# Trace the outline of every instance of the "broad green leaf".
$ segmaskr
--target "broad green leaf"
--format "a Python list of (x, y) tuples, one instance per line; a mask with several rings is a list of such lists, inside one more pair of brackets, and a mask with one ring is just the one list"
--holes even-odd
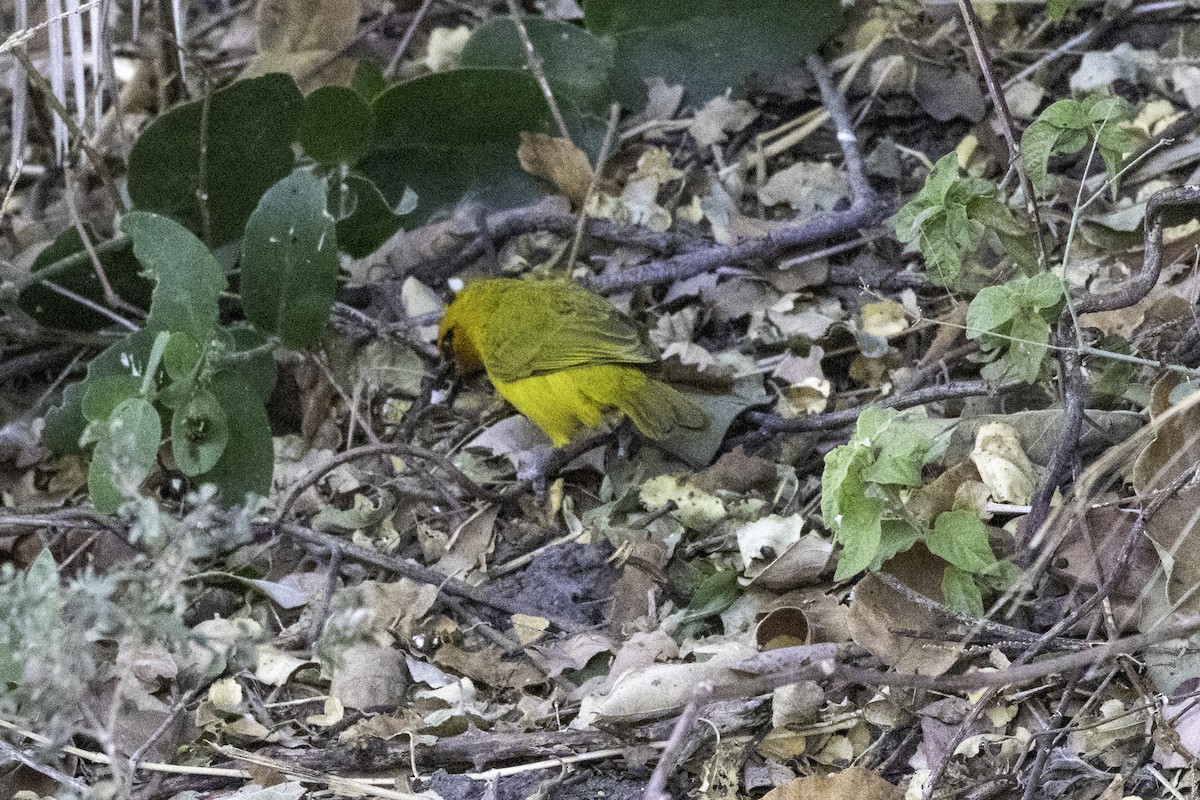
[(1015, 373), (1029, 383), (1033, 383), (1037, 380), (1047, 353), (1051, 329), (1049, 323), (1035, 314), (1027, 312), (1013, 320), (1009, 334), (1012, 339), (1006, 358), (1011, 364)]
[(374, 132), (374, 116), (370, 105), (351, 89), (337, 86), (326, 86), (312, 92), (305, 100), (303, 115), (298, 133), (299, 141), (306, 154), (318, 162), (327, 165), (354, 164), (366, 153), (372, 141)]
[(898, 424), (889, 427), (885, 435), (878, 437), (877, 442), (879, 453), (875, 461), (864, 472), (864, 479), (873, 483), (906, 486), (917, 486), (921, 484), (921, 469), (927, 463), (934, 444), (933, 439), (914, 425)]
[(262, 331), (279, 336), (286, 345), (297, 348), (312, 347), (323, 338), (336, 291), (338, 264), (335, 221), (326, 211), (328, 181), (307, 169), (299, 169), (268, 190), (247, 224), (243, 247), (241, 297), (246, 316)]
[(162, 438), (162, 429), (160, 417), (151, 403), (141, 398), (134, 398), (118, 404), (103, 427), (100, 438), (93, 452), (88, 476), (89, 494), (95, 507), (103, 513), (114, 513), (123, 501), (135, 495), (142, 483), (155, 467), (158, 448)]
[(884, 520), (881, 527), (881, 535), (879, 551), (870, 568), (877, 569), (884, 563), (896, 555), (906, 551), (923, 538), (924, 533), (905, 520)]
[(388, 82), (384, 75), (382, 65), (377, 61), (369, 58), (360, 60), (357, 64), (353, 75), (351, 88), (364, 100), (369, 103), (388, 88)]
[(925, 536), (925, 544), (931, 552), (958, 568), (972, 574), (984, 573), (993, 569), (997, 562), (990, 545), (986, 529), (979, 517), (973, 511), (961, 510), (945, 512), (937, 516), (933, 529)]
[(166, 217), (145, 212), (131, 212), (122, 220), (122, 228), (133, 240), (134, 254), (144, 267), (152, 273), (156, 282), (152, 297), (150, 312), (144, 328), (148, 330), (187, 334), (199, 342), (206, 342), (212, 335), (218, 320), (218, 298), (227, 285), (224, 273), (208, 249), (198, 238), (178, 223)]
[(1064, 299), (1062, 279), (1056, 274), (1045, 272), (1033, 276), (1020, 287), (1020, 295), (1022, 303), (1039, 310), (1056, 308)]
[(277, 379), (277, 369), (272, 347), (266, 346), (269, 340), (259, 331), (245, 324), (238, 324), (225, 330), (225, 337), (229, 351), (224, 361), (220, 366), (220, 371), (228, 374), (230, 378), (242, 385), (259, 399), (260, 404), (265, 404), (273, 392)]
[(842, 581), (867, 569), (876, 561), (881, 549), (883, 504), (879, 499), (860, 496), (843, 503), (840, 518), (835, 521), (833, 529), (843, 547), (834, 578)]
[(805, 56), (816, 52), (841, 23), (840, 0), (758, 0), (752, 3), (730, 3), (725, 0), (694, 0), (666, 3), (655, 0), (589, 0), (585, 7), (586, 28), (615, 42), (615, 87), (620, 101), (629, 108), (639, 108), (644, 97), (644, 78), (660, 77), (672, 84), (683, 84), (688, 88), (690, 101), (698, 105), (730, 89), (740, 94), (751, 75), (770, 76), (802, 63)]
[(263, 401), (257, 388), (234, 373), (221, 373), (214, 380), (210, 388), (229, 420), (236, 421), (236, 435), (231, 436), (213, 469), (197, 477), (199, 481), (217, 485), (221, 502), (231, 505), (244, 503), (247, 494), (265, 496), (270, 492), (274, 461), (274, 450), (270, 427)]
[[(304, 101), (291, 76), (273, 74), (238, 82), (213, 93), (211, 98), (181, 105), (159, 116), (137, 139), (129, 156), (128, 191), (135, 208), (169, 216), (206, 240), (213, 248), (239, 239), (248, 218), (264, 192), (291, 171), (296, 159), (291, 145), (296, 136)], [(207, 198), (202, 207), (200, 196)]]
[[(377, 186), (370, 179), (351, 173), (332, 188), (329, 209), (341, 209), (343, 213), (335, 213), (338, 247), (353, 258), (362, 258), (371, 254), (401, 229), (404, 217), (417, 206), (413, 203), (407, 203), (402, 195), (400, 207), (393, 209)], [(408, 196), (415, 199), (415, 195)]]
[(982, 595), (972, 575), (952, 566), (946, 568), (943, 576), (942, 589), (945, 602), (950, 609), (977, 617), (982, 617), (984, 611)]
[[(76, 229), (72, 227), (65, 231), (33, 261), (30, 277), (19, 293), (19, 307), (42, 325), (71, 330), (92, 331), (113, 326), (113, 320), (44, 285), (41, 280), (46, 280), (104, 306), (106, 302), (99, 277)], [(122, 239), (100, 242), (92, 235), (92, 243), (110, 285), (117, 294), (126, 301), (141, 308), (148, 308), (152, 284), (146, 280), (127, 240)], [(116, 309), (117, 313), (124, 316), (126, 312)]]
[(226, 412), (212, 392), (205, 389), (196, 392), (188, 404), (174, 412), (171, 423), (172, 451), (176, 464), (184, 474), (193, 477), (209, 471), (214, 467), (224, 451), (229, 440), (229, 422)]
[(968, 339), (978, 338), (986, 333), (998, 331), (1009, 323), (1017, 312), (1012, 289), (1007, 285), (985, 287), (979, 291), (968, 307), (966, 324), (967, 328), (966, 334)]
[(356, 169), (376, 184), (393, 209), (402, 202), (406, 188), (416, 192), (420, 202), (410, 221), (415, 226), (468, 197), (496, 209), (512, 208), (531, 202), (544, 193), (538, 181), (521, 168), (516, 156), (521, 131), (555, 133), (547, 103), (532, 76), (523, 72), (499, 69), (460, 69), (428, 75), (401, 83), (378, 97), (373, 104), (377, 130), (372, 148)]
[[(609, 79), (614, 66), (613, 44), (577, 26), (566, 22), (530, 16), (524, 23), (549, 85), (558, 101), (568, 100), (582, 110), (604, 117), (614, 99)], [(509, 17), (498, 17), (474, 30), (464, 47), (460, 60), (462, 67), (497, 68), (527, 70), (528, 58), (516, 24)]]

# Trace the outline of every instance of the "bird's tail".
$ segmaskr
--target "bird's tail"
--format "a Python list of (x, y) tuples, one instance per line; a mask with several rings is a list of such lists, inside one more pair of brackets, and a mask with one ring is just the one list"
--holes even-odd
[(709, 419), (704, 411), (672, 386), (631, 369), (643, 380), (642, 385), (624, 392), (617, 402), (619, 409), (628, 416), (641, 433), (651, 439), (660, 440), (669, 436), (680, 428), (698, 431), (708, 427)]

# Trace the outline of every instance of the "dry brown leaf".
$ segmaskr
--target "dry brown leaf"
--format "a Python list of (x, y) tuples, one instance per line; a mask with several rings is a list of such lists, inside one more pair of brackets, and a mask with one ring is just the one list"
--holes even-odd
[(797, 779), (766, 794), (762, 800), (867, 800), (904, 800), (904, 791), (886, 781), (875, 773), (862, 767), (853, 766), (831, 775), (815, 775)]
[(517, 154), (520, 165), (527, 172), (550, 182), (571, 201), (572, 206), (576, 211), (583, 207), (592, 181), (593, 171), (588, 158), (569, 138), (554, 137), (541, 133), (521, 132)]
[(953, 666), (963, 651), (963, 647), (958, 641), (965, 633), (957, 620), (947, 614), (940, 614), (930, 606), (923, 605), (889, 586), (875, 574), (868, 574), (855, 586), (850, 603), (850, 632), (855, 642), (898, 671), (935, 676), (943, 674)]
[(277, 72), (285, 72), (293, 76), (304, 94), (325, 85), (349, 86), (355, 67), (355, 61), (342, 55), (343, 50), (354, 42), (359, 18), (362, 12), (361, 0), (260, 0), (257, 10), (258, 53), (242, 73), (242, 79)]

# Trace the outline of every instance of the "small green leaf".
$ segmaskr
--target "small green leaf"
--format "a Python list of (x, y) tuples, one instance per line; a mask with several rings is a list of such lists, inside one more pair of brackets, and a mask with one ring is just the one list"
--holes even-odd
[(925, 544), (931, 552), (958, 568), (972, 574), (985, 573), (994, 568), (997, 562), (990, 545), (985, 526), (973, 511), (962, 510), (945, 512), (939, 515), (935, 521), (933, 530), (926, 535)]
[(107, 376), (114, 375), (134, 376), (140, 386), (149, 355), (157, 335), (156, 331), (142, 329), (112, 344), (89, 362), (85, 379), (69, 386), (64, 390), (62, 404), (47, 411), (43, 442), (53, 451), (59, 453), (76, 453), (81, 449), (80, 440), (88, 421), (82, 413), (83, 400), (93, 383)]
[(1022, 302), (1037, 310), (1050, 309), (1056, 309), (1064, 299), (1063, 284), (1062, 279), (1054, 273), (1045, 272), (1032, 276), (1020, 289), (1020, 296)]
[(1017, 311), (1011, 287), (1005, 285), (985, 287), (972, 300), (968, 307), (966, 324), (967, 328), (966, 334), (968, 339), (978, 338), (986, 333), (999, 331), (1009, 324)]
[(290, 347), (311, 348), (323, 338), (336, 291), (338, 263), (335, 221), (326, 211), (328, 181), (307, 169), (299, 169), (268, 190), (247, 225), (243, 246), (241, 285), (242, 304), (248, 318), (263, 331), (277, 335)]
[(351, 88), (365, 101), (369, 103), (373, 101), (388, 88), (387, 80), (383, 73), (382, 64), (372, 59), (362, 59), (356, 65), (355, 71), (352, 77)]
[(300, 143), (306, 154), (318, 162), (325, 165), (354, 164), (367, 152), (374, 136), (374, 116), (370, 105), (351, 89), (337, 86), (326, 86), (312, 92), (306, 99), (298, 135)]
[(1026, 314), (1014, 319), (1009, 333), (1012, 339), (1006, 358), (1012, 365), (1014, 372), (1028, 383), (1035, 383), (1040, 373), (1047, 353), (1051, 329), (1049, 324), (1041, 317), (1031, 314)]
[(174, 381), (183, 380), (192, 377), (199, 368), (205, 352), (204, 348), (194, 337), (182, 332), (171, 333), (171, 335), (163, 355), (162, 363), (167, 376)]
[(134, 241), (134, 254), (156, 280), (145, 330), (184, 333), (201, 342), (207, 341), (212, 335), (218, 320), (218, 298), (227, 285), (223, 271), (210, 252), (198, 238), (178, 223), (166, 217), (145, 212), (130, 212), (122, 221), (122, 228)]
[(171, 421), (172, 453), (178, 467), (184, 474), (193, 477), (209, 471), (214, 467), (225, 449), (229, 439), (229, 428), (227, 415), (214, 394), (207, 390), (199, 390), (184, 407), (175, 411)]
[(89, 382), (84, 395), (81, 408), (84, 418), (91, 422), (103, 422), (109, 419), (118, 405), (127, 400), (139, 397), (142, 384), (142, 379), (129, 374), (116, 374), (103, 376)]
[(714, 573), (703, 580), (692, 597), (683, 618), (683, 622), (694, 622), (718, 615), (730, 607), (740, 595), (737, 571), (726, 570)]
[[(137, 139), (130, 154), (128, 169), (128, 191), (136, 209), (156, 212), (174, 219), (215, 247), (240, 239), (247, 219), (266, 190), (290, 172), (296, 160), (291, 144), (295, 140), (304, 100), (291, 77), (280, 73), (237, 82), (212, 94), (211, 98), (181, 105), (158, 116)], [(205, 197), (208, 222), (205, 226), (201, 196)]]
[(1078, 4), (1079, 0), (1047, 0), (1046, 8), (1047, 16), (1055, 23), (1061, 23), (1068, 13), (1074, 11)]
[(982, 595), (972, 575), (952, 566), (946, 568), (943, 575), (942, 588), (945, 603), (950, 609), (976, 617), (982, 617), (984, 612)]
[(934, 447), (933, 439), (914, 425), (892, 425), (875, 440), (880, 453), (875, 461), (864, 472), (864, 479), (873, 483), (906, 486), (917, 486), (921, 484), (921, 469), (929, 460), (930, 454)]
[(855, 576), (873, 565), (881, 552), (883, 503), (877, 499), (860, 495), (844, 500), (840, 517), (833, 521), (832, 528), (843, 547), (835, 574), (834, 580), (842, 580)]
[(123, 501), (136, 495), (141, 485), (156, 465), (157, 452), (162, 436), (161, 419), (151, 403), (141, 398), (133, 398), (118, 405), (105, 423), (93, 453), (88, 476), (89, 494), (96, 508), (103, 513), (114, 513)]

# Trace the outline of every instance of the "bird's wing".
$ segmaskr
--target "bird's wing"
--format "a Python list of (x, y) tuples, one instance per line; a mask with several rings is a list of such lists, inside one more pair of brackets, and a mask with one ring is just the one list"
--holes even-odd
[(648, 364), (658, 360), (658, 354), (643, 338), (634, 324), (604, 299), (585, 290), (573, 288), (569, 291), (558, 293), (535, 304), (522, 304), (525, 318), (520, 326), (502, 326), (510, 331), (515, 327), (526, 333), (520, 336), (496, 336), (489, 346), (488, 373), (498, 380), (508, 381), (582, 365), (611, 364)]

